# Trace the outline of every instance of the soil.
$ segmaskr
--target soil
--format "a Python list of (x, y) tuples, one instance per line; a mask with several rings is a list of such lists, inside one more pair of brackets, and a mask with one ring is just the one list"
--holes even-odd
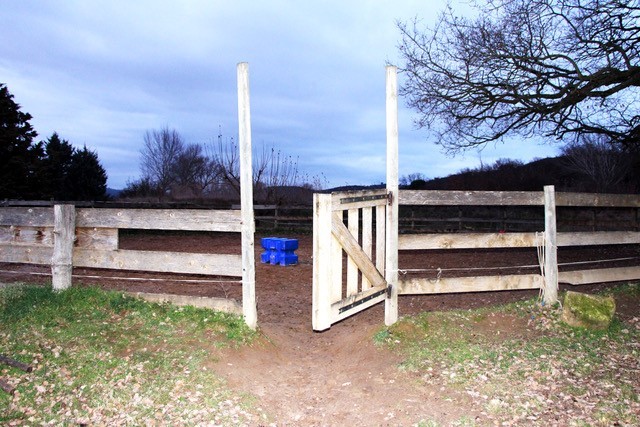
[[(384, 324), (384, 306), (380, 304), (341, 322), (321, 334), (311, 329), (312, 263), (312, 239), (310, 235), (288, 236), (299, 239), (299, 264), (285, 267), (259, 263), (260, 235), (256, 240), (256, 288), (259, 326), (263, 339), (251, 346), (224, 352), (211, 361), (211, 365), (226, 379), (231, 388), (258, 397), (257, 405), (268, 415), (265, 424), (290, 425), (413, 425), (422, 420), (434, 421), (446, 426), (464, 417), (484, 425), (483, 415), (466, 394), (421, 382), (415, 374), (398, 369), (400, 361), (398, 356), (374, 344), (373, 336)], [(241, 287), (238, 282), (208, 278), (206, 283), (185, 282), (184, 279), (203, 281), (202, 277), (181, 275), (161, 276), (140, 272), (103, 271), (75, 268), (76, 283), (97, 284), (105, 288), (144, 292), (155, 292), (207, 296), (241, 298)], [(427, 268), (435, 270), (426, 273), (435, 276), (437, 267), (445, 270), (439, 274), (462, 275), (465, 271), (447, 270), (455, 267), (533, 266), (538, 265), (536, 249), (485, 252), (467, 251), (432, 251), (427, 254), (400, 252), (400, 268)], [(170, 233), (153, 235), (132, 233), (120, 236), (121, 249), (166, 250), (192, 252), (239, 253), (240, 240), (238, 235)], [(400, 315), (415, 314), (424, 311), (476, 308), (537, 297), (537, 290), (428, 296), (400, 296)], [(640, 255), (637, 246), (560, 249), (559, 262), (620, 258)], [(47, 268), (0, 264), (2, 281), (28, 280), (32, 282), (49, 280)], [(494, 271), (489, 274), (535, 271), (535, 267), (521, 267)], [(580, 291), (593, 291), (607, 285), (581, 286)], [(479, 324), (478, 328), (496, 328), (495, 324)], [(481, 275), (483, 271), (471, 271), (468, 275)], [(507, 333), (516, 326), (503, 325)], [(627, 307), (637, 315), (638, 307)]]

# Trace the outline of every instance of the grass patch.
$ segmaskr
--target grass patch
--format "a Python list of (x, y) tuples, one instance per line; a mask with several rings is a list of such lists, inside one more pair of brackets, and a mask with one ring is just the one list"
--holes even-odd
[(115, 292), (107, 292), (94, 288), (71, 288), (63, 292), (53, 292), (50, 287), (22, 286), (0, 289), (0, 352), (35, 367), (29, 374), (0, 365), (0, 375), (16, 387), (15, 395), (0, 392), (0, 424), (127, 424), (142, 425), (153, 419), (156, 424), (195, 425), (205, 423), (224, 424), (240, 422), (249, 423), (257, 418), (250, 412), (247, 398), (230, 394), (220, 379), (205, 367), (218, 348), (251, 343), (257, 334), (245, 325), (241, 317), (204, 309), (147, 303)]
[[(380, 330), (375, 336), (376, 343), (390, 347), (404, 356), (402, 368), (416, 372), (425, 383), (446, 387), (449, 392), (468, 394), (486, 419), (486, 424), (503, 423), (535, 425), (555, 424), (568, 425), (640, 425), (639, 381), (640, 361), (640, 321), (638, 317), (614, 320), (608, 330), (596, 331), (568, 327), (560, 321), (561, 308), (542, 308), (533, 300), (491, 308), (426, 313), (403, 319), (391, 327)], [(613, 295), (640, 299), (637, 285), (626, 285), (606, 291)]]

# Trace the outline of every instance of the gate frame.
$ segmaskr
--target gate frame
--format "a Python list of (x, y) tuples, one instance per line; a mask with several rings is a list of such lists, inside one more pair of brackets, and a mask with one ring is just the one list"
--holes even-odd
[[(386, 189), (328, 194), (314, 194), (313, 245), (313, 278), (312, 325), (314, 330), (321, 331), (330, 328), (332, 324), (385, 300), (385, 325), (391, 325), (398, 320), (398, 122), (398, 99), (397, 66), (386, 66), (386, 135), (387, 157), (386, 169), (387, 177)], [(365, 240), (372, 238), (372, 221), (370, 211), (376, 206), (376, 266), (372, 262)], [(342, 249), (347, 253), (347, 288), (346, 297), (342, 298)], [(358, 242), (358, 211), (363, 208), (363, 249)], [(348, 211), (348, 228), (344, 227), (342, 213), (344, 209)], [(358, 293), (358, 270), (362, 275), (361, 288)], [(384, 246), (379, 242), (384, 235)], [(384, 209), (384, 222), (380, 221)], [(384, 247), (384, 256), (380, 253)]]

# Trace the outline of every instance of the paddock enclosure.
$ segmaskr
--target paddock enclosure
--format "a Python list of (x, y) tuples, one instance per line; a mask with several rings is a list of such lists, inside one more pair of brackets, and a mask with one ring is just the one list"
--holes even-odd
[[(426, 191), (398, 190), (398, 163), (397, 80), (395, 67), (386, 67), (387, 183), (383, 189), (313, 194), (313, 236), (301, 235), (300, 265), (282, 269), (272, 266), (255, 266), (257, 255), (251, 169), (251, 137), (247, 63), (238, 64), (238, 108), (242, 195), (239, 210), (86, 208), (60, 204), (50, 207), (0, 207), (0, 263), (49, 267), (54, 289), (70, 287), (73, 269), (103, 269), (117, 271), (123, 279), (138, 272), (193, 275), (234, 289), (216, 293), (205, 284), (196, 291), (175, 285), (169, 293), (148, 292), (149, 287), (135, 293), (147, 299), (184, 302), (184, 294), (193, 296), (187, 302), (194, 305), (194, 294), (201, 306), (243, 315), (248, 325), (255, 328), (258, 322), (258, 305), (256, 299), (256, 268), (263, 273), (261, 317), (269, 310), (277, 311), (277, 321), (299, 322), (307, 318), (311, 306), (311, 325), (316, 332), (328, 329), (331, 325), (384, 301), (384, 322), (389, 325), (398, 319), (399, 295), (437, 295), (509, 290), (539, 289), (546, 305), (557, 301), (558, 282), (575, 285), (640, 279), (640, 235), (639, 228), (640, 196), (566, 193), (556, 193), (551, 185), (536, 192)], [(609, 258), (601, 256), (596, 268), (582, 268), (585, 261), (578, 257), (570, 267), (558, 260), (558, 250), (599, 247), (632, 247)], [(497, 231), (463, 227), (463, 212), (483, 212), (482, 224), (501, 224)], [(192, 249), (190, 237), (179, 233), (219, 234), (226, 245), (203, 248), (210, 242), (202, 240)], [(596, 230), (595, 222), (602, 212), (613, 212), (614, 229)], [(524, 208), (536, 212), (535, 220), (509, 218), (507, 210)], [(497, 250), (502, 262), (485, 265), (478, 255)], [(178, 233), (170, 239), (144, 242), (155, 231)], [(566, 216), (584, 218), (589, 228), (566, 226)], [(432, 214), (438, 209), (457, 209), (458, 214)], [(410, 218), (399, 216), (400, 208), (412, 208)], [(632, 221), (620, 220), (622, 210), (631, 214)], [(492, 218), (497, 207), (502, 218)], [(430, 211), (428, 220), (421, 212)], [(427, 221), (438, 225), (425, 227)], [(157, 276), (150, 280), (165, 281)]]

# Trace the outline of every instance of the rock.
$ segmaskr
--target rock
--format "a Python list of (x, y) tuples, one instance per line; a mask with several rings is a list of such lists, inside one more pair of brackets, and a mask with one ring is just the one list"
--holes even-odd
[(602, 296), (586, 294), (568, 291), (565, 297), (563, 307), (562, 320), (569, 325), (575, 327), (582, 327), (592, 329), (603, 330), (608, 328), (615, 312), (615, 299), (611, 296)]

